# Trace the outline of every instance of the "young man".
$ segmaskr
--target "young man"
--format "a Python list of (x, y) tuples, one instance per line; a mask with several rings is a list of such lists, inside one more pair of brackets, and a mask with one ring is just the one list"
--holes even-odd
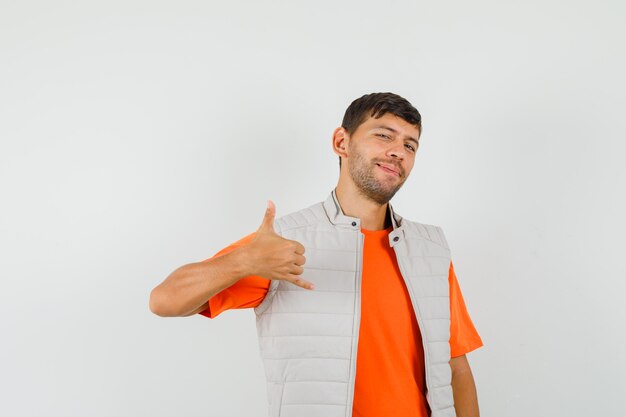
[(187, 316), (199, 313), (211, 319), (231, 308), (255, 308), (260, 350), (267, 376), (270, 417), (368, 417), (391, 416), (414, 417), (478, 417), (477, 392), (465, 354), (483, 345), (468, 315), (453, 268), (448, 244), (440, 227), (410, 221), (396, 213), (389, 202), (406, 180), (412, 170), (421, 132), (421, 115), (407, 100), (393, 93), (372, 93), (353, 101), (346, 111), (342, 125), (333, 132), (333, 151), (339, 156), (340, 174), (337, 186), (324, 201), (275, 220), (275, 206), (269, 201), (260, 229), (225, 248), (206, 261), (181, 266), (151, 292), (150, 309), (159, 316)]

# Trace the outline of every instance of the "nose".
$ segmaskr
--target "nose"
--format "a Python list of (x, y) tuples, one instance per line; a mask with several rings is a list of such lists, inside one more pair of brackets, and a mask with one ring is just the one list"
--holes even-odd
[(406, 150), (403, 143), (401, 143), (398, 147), (398, 145), (390, 147), (387, 153), (389, 157), (404, 159), (404, 158), (406, 154)]

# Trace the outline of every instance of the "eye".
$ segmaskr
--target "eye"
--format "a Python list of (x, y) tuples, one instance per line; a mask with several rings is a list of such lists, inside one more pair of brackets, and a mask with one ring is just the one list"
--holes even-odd
[(383, 137), (389, 139), (389, 136), (384, 134), (376, 134), (376, 136)]
[(413, 152), (415, 152), (415, 148), (411, 145), (410, 144), (406, 144), (407, 147)]

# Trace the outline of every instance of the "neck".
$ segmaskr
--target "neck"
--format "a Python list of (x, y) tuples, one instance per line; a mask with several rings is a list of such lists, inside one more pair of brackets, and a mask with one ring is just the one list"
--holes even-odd
[(341, 209), (345, 215), (361, 219), (361, 228), (368, 230), (383, 230), (392, 225), (388, 210), (388, 203), (382, 205), (367, 198), (359, 192), (355, 186), (351, 186), (340, 179), (335, 191)]

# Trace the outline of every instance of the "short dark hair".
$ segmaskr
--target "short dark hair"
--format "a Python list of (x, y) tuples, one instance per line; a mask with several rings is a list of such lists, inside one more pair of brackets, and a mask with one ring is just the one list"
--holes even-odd
[[(421, 116), (417, 109), (407, 100), (396, 94), (389, 92), (373, 93), (367, 94), (353, 101), (346, 110), (341, 126), (347, 131), (350, 136), (356, 131), (358, 127), (370, 117), (379, 118), (385, 114), (390, 113), (405, 120), (409, 123), (418, 127), (420, 136), (422, 131)], [(339, 164), (341, 168), (341, 157), (339, 157)]]

